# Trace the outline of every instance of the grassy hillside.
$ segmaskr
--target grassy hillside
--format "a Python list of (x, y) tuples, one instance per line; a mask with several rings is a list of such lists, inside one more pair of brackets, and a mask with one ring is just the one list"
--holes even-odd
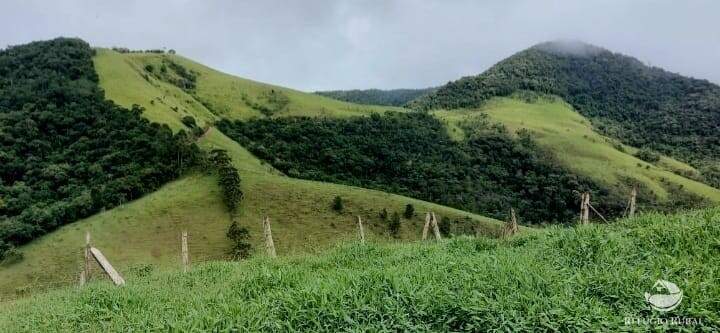
[[(202, 158), (198, 147), (180, 135), (174, 134), (170, 128), (153, 123), (142, 117), (139, 108), (124, 108), (104, 99), (92, 61), (94, 50), (80, 39), (58, 38), (53, 40), (36, 42), (0, 50), (0, 172), (0, 260), (19, 257), (14, 247), (25, 244), (64, 225), (120, 205), (154, 191), (169, 181), (175, 180), (189, 171), (186, 167), (192, 166)], [(184, 164), (177, 163), (181, 155)]]
[(465, 77), (447, 84), (436, 91), (415, 100), (411, 107), (425, 110), (442, 109), (475, 108), (493, 97), (510, 95), (519, 90), (528, 90), (560, 96), (591, 122), (600, 133), (635, 147), (655, 150), (689, 163), (700, 170), (706, 183), (720, 188), (720, 138), (717, 126), (720, 121), (720, 86), (704, 80), (700, 80), (668, 72), (659, 68), (647, 66), (637, 59), (580, 42), (566, 41), (553, 41), (539, 44), (506, 58), (479, 75)]
[[(81, 266), (81, 252), (85, 231), (91, 231), (94, 242), (113, 263), (122, 274), (127, 275), (139, 266), (148, 264), (158, 269), (177, 267), (179, 263), (179, 232), (184, 229), (189, 232), (191, 261), (195, 263), (202, 261), (223, 259), (231, 244), (225, 235), (230, 223), (214, 176), (196, 174), (168, 184), (152, 194), (114, 209), (64, 227), (21, 248), (25, 258), (17, 263), (0, 266), (0, 300), (76, 282)], [(213, 128), (198, 144), (206, 149), (220, 147), (228, 150), (242, 178), (245, 198), (240, 207), (237, 220), (250, 231), (252, 245), (258, 253), (263, 254), (262, 216), (270, 215), (278, 255), (283, 256), (324, 251), (338, 243), (355, 240), (357, 236), (355, 216), (362, 215), (370, 239), (381, 241), (393, 241), (387, 231), (387, 222), (380, 219), (379, 212), (384, 208), (391, 212), (402, 213), (408, 203), (417, 209), (413, 219), (402, 219), (401, 240), (416, 240), (420, 238), (426, 210), (434, 210), (440, 218), (447, 216), (458, 225), (474, 226), (478, 234), (496, 236), (502, 226), (501, 222), (473, 214), (405, 197), (359, 188), (327, 183), (298, 180), (279, 175), (270, 166), (262, 164), (239, 145)], [(341, 214), (331, 209), (332, 201), (337, 194), (345, 200), (345, 209)]]
[(175, 85), (150, 77), (144, 79), (145, 73), (144, 65), (141, 60), (147, 58), (151, 59), (161, 56), (156, 54), (121, 54), (114, 51), (103, 49), (97, 49), (97, 53), (93, 60), (95, 69), (98, 74), (101, 87), (106, 91), (106, 98), (113, 100), (117, 104), (130, 107), (134, 104), (140, 105), (146, 109), (143, 115), (151, 121), (167, 124), (175, 131), (186, 127), (179, 120), (188, 115), (195, 117), (202, 126), (220, 119), (191, 96)]
[[(249, 80), (226, 74), (215, 70), (178, 55), (149, 53), (120, 53), (105, 49), (98, 49), (98, 54), (94, 59), (101, 84), (106, 90), (107, 97), (122, 105), (139, 104), (146, 108), (146, 116), (151, 120), (169, 124), (176, 129), (183, 128), (180, 119), (186, 115), (192, 115), (203, 124), (215, 122), (219, 117), (233, 119), (246, 119), (265, 116), (264, 111), (276, 116), (293, 116), (297, 115), (342, 117), (356, 115), (367, 115), (372, 112), (383, 112), (387, 110), (401, 111), (406, 110), (398, 107), (361, 105), (344, 102), (318, 95)], [(183, 90), (159, 74), (160, 68), (172, 62), (177, 64), (196, 75), (196, 88)], [(147, 70), (148, 64), (153, 67), (152, 73)], [(176, 75), (173, 73), (166, 76), (172, 79)], [(172, 69), (167, 69), (165, 73), (171, 73)]]
[[(460, 331), (477, 332), (494, 330), (527, 331), (661, 331), (669, 330), (712, 331), (720, 329), (717, 301), (720, 296), (720, 266), (711, 264), (720, 254), (720, 209), (712, 209), (671, 216), (656, 214), (642, 216), (615, 224), (549, 230), (502, 241), (465, 237), (425, 244), (348, 244), (326, 254), (275, 259), (258, 258), (238, 263), (211, 263), (195, 267), (186, 274), (175, 272), (128, 279), (126, 287), (117, 288), (106, 282), (94, 283), (82, 289), (72, 288), (0, 306), (0, 331), (16, 332), (53, 331), (127, 331), (139, 329), (158, 331), (328, 331)], [(657, 278), (674, 282), (683, 292), (683, 302), (673, 311), (665, 314), (652, 310), (642, 295), (650, 291)], [(700, 325), (676, 326), (669, 317), (694, 318)], [(666, 324), (625, 323), (627, 317), (654, 320), (665, 318)]]
[[(358, 186), (409, 196), (500, 219), (505, 218), (511, 207), (522, 212), (525, 223), (574, 223), (577, 218), (577, 195), (572, 191), (592, 191), (598, 195), (603, 190), (591, 181), (544, 159), (536, 150), (531, 140), (516, 140), (505, 129), (477, 124), (469, 129), (473, 134), (471, 139), (456, 142), (449, 135), (443, 123), (431, 115), (416, 112), (412, 113), (387, 113), (370, 117), (357, 117), (346, 119), (322, 119), (303, 117), (230, 122), (224, 120), (217, 123), (219, 129), (246, 147), (259, 158), (292, 177)], [(619, 215), (626, 202), (624, 197), (621, 203), (616, 203), (614, 211)]]
[(497, 97), (487, 102), (479, 109), (471, 109), (433, 112), (438, 117), (448, 121), (449, 131), (458, 139), (463, 138), (462, 128), (457, 125), (464, 121), (470, 121), (474, 118), (488, 116), (491, 121), (502, 123), (513, 132), (522, 129), (528, 129), (540, 145), (553, 151), (556, 157), (568, 168), (611, 186), (616, 186), (629, 193), (630, 182), (636, 181), (642, 185), (640, 196), (656, 195), (663, 200), (668, 198), (668, 188), (681, 186), (684, 191), (706, 197), (716, 203), (720, 202), (720, 190), (690, 179), (677, 175), (673, 171), (687, 172), (692, 173), (696, 172), (691, 166), (664, 156), (656, 163), (651, 164), (633, 156), (637, 149), (626, 145), (622, 145), (597, 133), (588, 120), (559, 98), (540, 97), (531, 102), (517, 97)]
[[(85, 231), (91, 231), (94, 242), (123, 274), (127, 275), (140, 266), (149, 265), (160, 270), (177, 266), (179, 262), (179, 231), (185, 229), (189, 231), (191, 260), (195, 263), (207, 260), (223, 259), (231, 244), (225, 235), (230, 223), (214, 176), (197, 173), (166, 185), (153, 194), (64, 227), (21, 248), (24, 260), (0, 265), (0, 299), (6, 299), (63, 285), (76, 283), (81, 263), (81, 249)], [(454, 226), (474, 227), (478, 234), (497, 235), (502, 225), (499, 221), (410, 198), (347, 186), (291, 179), (261, 162), (241, 146), (211, 127), (197, 143), (202, 149), (208, 151), (214, 148), (227, 149), (240, 173), (245, 199), (240, 207), (237, 220), (249, 229), (253, 246), (261, 254), (263, 249), (261, 216), (270, 215), (278, 254), (282, 256), (323, 251), (338, 243), (357, 239), (355, 216), (360, 214), (365, 222), (369, 239), (381, 241), (394, 241), (387, 233), (387, 222), (380, 219), (379, 212), (384, 208), (391, 212), (402, 213), (408, 203), (414, 205), (417, 214), (411, 219), (402, 219), (400, 240), (417, 240), (421, 232), (425, 211), (434, 209), (440, 218), (449, 216)], [(185, 126), (179, 120), (186, 115), (192, 115), (204, 126), (217, 119), (215, 115), (196, 100), (194, 95), (170, 83), (144, 76), (144, 65), (160, 59), (158, 54), (122, 54), (107, 50), (99, 50), (94, 62), (107, 98), (127, 107), (137, 103), (147, 110), (142, 114), (151, 120), (167, 124), (177, 131)], [(292, 100), (288, 113), (334, 115), (369, 114), (375, 107), (358, 106), (285, 89), (289, 96), (299, 96)], [(175, 56), (175, 60), (200, 73), (196, 94), (202, 97), (207, 85), (229, 84), (206, 90), (222, 94), (238, 87), (261, 90), (269, 86), (219, 73)], [(240, 107), (222, 114), (238, 118), (259, 116)], [(332, 199), (339, 195), (345, 200), (345, 209), (341, 214), (331, 210)], [(214, 104), (221, 105), (221, 100), (212, 99)], [(228, 107), (235, 103), (229, 98)]]

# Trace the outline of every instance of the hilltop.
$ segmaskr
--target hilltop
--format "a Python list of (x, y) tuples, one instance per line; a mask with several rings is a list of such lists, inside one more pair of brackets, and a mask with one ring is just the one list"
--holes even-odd
[(267, 117), (312, 116), (346, 117), (368, 115), (373, 112), (383, 112), (390, 110), (402, 112), (407, 110), (398, 107), (354, 104), (314, 94), (245, 79), (220, 72), (176, 54), (162, 53), (122, 53), (107, 49), (98, 49), (93, 61), (100, 80), (100, 84), (106, 92), (106, 97), (121, 105), (130, 106), (137, 103), (145, 108), (144, 116), (151, 120), (168, 125), (175, 130), (187, 128), (180, 120), (185, 116), (193, 116), (201, 126), (213, 123), (224, 118), (238, 120)]
[(361, 104), (376, 105), (402, 106), (418, 97), (436, 91), (435, 87), (420, 89), (402, 89), (380, 90), (381, 89), (351, 90), (319, 91), (314, 93), (324, 96), (344, 101)]
[(511, 95), (519, 90), (526, 90), (559, 96), (567, 102), (582, 115), (590, 120), (594, 128), (602, 134), (631, 146), (652, 150), (681, 160), (700, 170), (700, 180), (717, 187), (720, 150), (720, 138), (717, 134), (720, 121), (720, 87), (705, 80), (699, 80), (668, 72), (659, 68), (647, 66), (637, 59), (585, 43), (570, 41), (553, 41), (539, 44), (506, 58), (479, 75), (463, 77), (409, 103), (412, 108), (424, 110), (441, 109), (476, 108), (494, 97)]

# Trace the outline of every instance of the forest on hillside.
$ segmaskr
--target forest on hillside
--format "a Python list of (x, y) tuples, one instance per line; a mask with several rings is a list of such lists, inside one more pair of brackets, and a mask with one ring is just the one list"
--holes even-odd
[(217, 124), (218, 128), (245, 146), (255, 154), (289, 176), (365, 187), (414, 197), (501, 219), (506, 219), (510, 206), (522, 212), (525, 223), (555, 222), (571, 222), (577, 218), (578, 191), (592, 190), (605, 204), (602, 208), (606, 214), (613, 215), (624, 208), (622, 199), (611, 197), (606, 189), (588, 179), (573, 174), (555, 164), (551, 155), (539, 148), (526, 132), (521, 132), (519, 140), (513, 140), (505, 128), (485, 121), (466, 124), (466, 132), (471, 134), (468, 140), (462, 142), (452, 141), (440, 120), (423, 113), (406, 114), (389, 112), (383, 115), (374, 114), (370, 117), (360, 117), (347, 119), (287, 118), (254, 120), (247, 122), (223, 120)]
[(703, 175), (701, 181), (720, 187), (720, 94), (720, 87), (707, 81), (684, 77), (658, 68), (646, 66), (636, 59), (586, 44), (578, 45), (582, 52), (566, 52), (567, 45), (550, 42), (538, 45), (507, 58), (480, 75), (461, 78), (442, 87), (435, 92), (418, 98), (409, 105), (418, 110), (466, 108), (477, 107), (492, 97), (509, 95), (518, 90), (530, 90), (560, 96), (593, 122), (594, 126), (604, 134), (621, 140), (629, 145), (657, 151), (691, 163), (699, 169)]
[(135, 199), (155, 190), (163, 184), (177, 177), (200, 159), (200, 153), (191, 136), (182, 131), (175, 134), (165, 125), (150, 122), (141, 116), (143, 109), (137, 106), (128, 111), (105, 99), (93, 67), (92, 57), (94, 52), (87, 43), (78, 39), (59, 38), (54, 40), (10, 47), (0, 51), (0, 258), (9, 255), (20, 255), (13, 248), (66, 224)]
[(418, 97), (433, 92), (439, 88), (433, 87), (432, 88), (416, 89), (402, 89), (382, 90), (378, 89), (356, 90), (317, 91), (316, 94), (344, 101), (360, 104), (377, 105), (398, 106), (402, 106)]

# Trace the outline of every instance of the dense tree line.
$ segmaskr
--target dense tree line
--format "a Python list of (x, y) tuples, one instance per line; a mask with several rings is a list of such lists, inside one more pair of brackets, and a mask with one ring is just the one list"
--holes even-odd
[[(132, 50), (128, 48), (124, 47), (112, 47), (111, 49), (114, 51), (121, 53), (147, 53), (164, 54), (166, 53), (165, 49), (156, 49), (136, 50)], [(171, 49), (166, 52), (169, 54), (174, 54), (177, 52), (173, 49)]]
[(232, 165), (232, 160), (225, 149), (213, 149), (210, 153), (209, 160), (212, 164), (213, 168), (217, 171), (218, 177), (218, 185), (222, 188), (223, 194), (223, 201), (225, 204), (232, 219), (237, 211), (237, 207), (242, 199), (244, 195), (241, 188), (241, 180), (237, 169)]
[(142, 108), (135, 106), (129, 111), (105, 99), (93, 67), (92, 57), (95, 52), (82, 40), (61, 38), (54, 40), (10, 47), (0, 52), (0, 258), (4, 249), (27, 242), (60, 226), (137, 198), (157, 188), (197, 164), (201, 156), (192, 136), (183, 131), (174, 135), (168, 126), (149, 122), (141, 116)]
[(630, 145), (650, 149), (688, 161), (698, 167), (718, 165), (720, 157), (720, 87), (707, 81), (690, 78), (667, 72), (658, 68), (646, 66), (636, 59), (578, 42), (551, 42), (538, 45), (509, 57), (478, 76), (465, 77), (441, 87), (438, 91), (419, 98), (409, 105), (414, 108), (424, 110), (443, 108), (449, 109), (480, 106), (484, 101), (495, 96), (508, 95), (520, 89), (559, 95), (574, 106), (583, 115), (590, 118), (594, 125), (605, 134), (617, 138)]
[(378, 89), (356, 90), (317, 91), (317, 94), (339, 100), (360, 104), (378, 105), (397, 106), (401, 106), (420, 96), (431, 93), (439, 88), (433, 87), (434, 88), (414, 89), (404, 89), (382, 90)]
[[(388, 113), (347, 119), (287, 118), (254, 120), (247, 122), (223, 120), (217, 124), (219, 129), (241, 143), (259, 157), (290, 176), (365, 187), (406, 195), (503, 219), (511, 206), (523, 212), (524, 220), (534, 222), (568, 222), (577, 219), (578, 194), (574, 191), (592, 190), (600, 198), (607, 198), (607, 191), (590, 181), (572, 174), (552, 162), (552, 157), (540, 151), (527, 133), (520, 133), (521, 139), (515, 141), (503, 127), (483, 122), (467, 124), (468, 139), (462, 142), (452, 141), (440, 120), (423, 113)], [(608, 216), (622, 209), (624, 202), (609, 198), (604, 201)]]

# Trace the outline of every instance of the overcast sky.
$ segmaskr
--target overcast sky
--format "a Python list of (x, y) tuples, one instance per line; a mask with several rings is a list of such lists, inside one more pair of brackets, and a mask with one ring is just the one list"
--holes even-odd
[(720, 1), (668, 1), (530, 0), (466, 1), (435, 0), (357, 1), (307, 0), (300, 1), (184, 0), (165, 1), (109, 0), (0, 0), (0, 47), (61, 36), (81, 37), (94, 46), (121, 46), (133, 49), (172, 48), (182, 55), (226, 72), (260, 81), (282, 85), (306, 91), (357, 88), (417, 88), (440, 85), (463, 76), (479, 73), (505, 57), (539, 42), (557, 39), (577, 39), (636, 57), (645, 62), (675, 72), (720, 83)]

